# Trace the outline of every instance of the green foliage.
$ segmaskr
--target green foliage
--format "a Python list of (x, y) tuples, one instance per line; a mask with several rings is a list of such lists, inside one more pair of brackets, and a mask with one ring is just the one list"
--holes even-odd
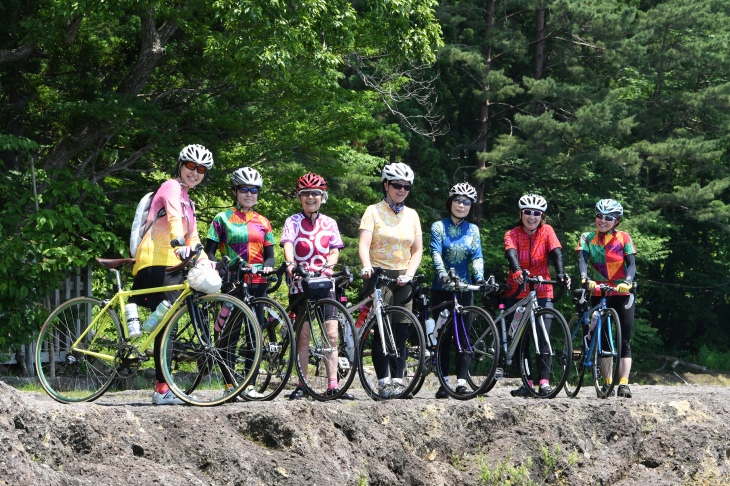
[(517, 465), (512, 464), (510, 459), (506, 458), (502, 460), (492, 468), (489, 465), (484, 457), (481, 455), (478, 459), (479, 468), (478, 479), (479, 484), (487, 486), (530, 486), (538, 484), (530, 478), (530, 469), (532, 466), (532, 461), (529, 457), (524, 463)]

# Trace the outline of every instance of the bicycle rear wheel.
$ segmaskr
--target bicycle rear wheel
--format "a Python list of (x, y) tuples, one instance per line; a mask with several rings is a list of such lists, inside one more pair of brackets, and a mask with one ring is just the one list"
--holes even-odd
[(253, 382), (254, 389), (262, 396), (253, 397), (245, 393), (241, 395), (244, 399), (254, 401), (272, 400), (279, 395), (286, 385), (291, 374), (294, 362), (294, 335), (293, 326), (287, 312), (278, 302), (266, 297), (261, 297), (252, 300), (251, 305), (258, 318), (264, 318), (260, 324), (262, 328), (262, 354), (258, 371)]
[(578, 314), (573, 314), (568, 325), (571, 334), (572, 352), (572, 359), (565, 385), (566, 394), (570, 397), (576, 397), (583, 383), (585, 369), (584, 365), (585, 353), (586, 352), (583, 340), (585, 327), (581, 318)]
[[(324, 401), (341, 398), (350, 386), (356, 373), (357, 342), (354, 322), (343, 305), (332, 299), (322, 299), (313, 304), (308, 302), (297, 316), (296, 335), (298, 344), (301, 336), (304, 341), (309, 333), (308, 346), (299, 347), (295, 345), (297, 371), (304, 388), (315, 400)], [(338, 391), (330, 392), (328, 388), (329, 375), (333, 370), (338, 382)], [(327, 336), (327, 328), (334, 325), (337, 333), (336, 341)], [(306, 349), (307, 357), (300, 354)]]
[[(52, 398), (62, 403), (93, 401), (102, 395), (110, 386), (116, 376), (115, 357), (122, 344), (122, 337), (120, 319), (111, 308), (102, 313), (105, 304), (99, 300), (87, 297), (78, 297), (64, 303), (51, 313), (42, 327), (37, 342), (35, 357), (36, 369), (41, 385)], [(93, 319), (97, 319), (91, 327)]]
[[(364, 325), (360, 341), (358, 360), (358, 370), (363, 389), (374, 400), (403, 398), (411, 396), (412, 390), (418, 385), (423, 373), (425, 350), (424, 332), (416, 316), (406, 308), (397, 306), (387, 306), (382, 309), (383, 329), (386, 349), (382, 349), (382, 340), (378, 331), (377, 320), (373, 314)], [(399, 379), (402, 386), (393, 389), (381, 396), (378, 384), (379, 378), (388, 380), (392, 383)]]
[[(566, 381), (570, 368), (572, 356), (571, 338), (566, 321), (560, 312), (551, 308), (540, 308), (535, 313), (535, 334), (529, 324), (523, 333), (519, 346), (520, 368), (523, 383), (532, 396), (539, 398), (553, 398), (559, 393)], [(549, 391), (542, 394), (539, 390), (541, 380), (549, 386)], [(530, 380), (535, 384), (536, 390), (529, 386)]]
[[(174, 394), (187, 403), (200, 406), (220, 405), (238, 395), (251, 381), (260, 361), (262, 340), (259, 325), (252, 310), (241, 301), (227, 294), (210, 294), (187, 298), (185, 306), (180, 308), (165, 327), (162, 341), (163, 375)], [(215, 326), (224, 304), (232, 307), (221, 331), (216, 331)]]
[[(613, 308), (606, 308), (601, 311), (601, 320), (600, 341), (596, 343), (594, 354), (593, 372), (594, 384), (598, 397), (604, 399), (610, 397), (614, 387), (619, 379), (618, 375), (621, 349), (621, 329), (618, 314)], [(609, 383), (608, 377), (611, 378)]]
[[(499, 359), (499, 343), (497, 329), (491, 316), (481, 308), (470, 306), (462, 308), (459, 315), (464, 326), (459, 323), (455, 327), (452, 316), (446, 323), (442, 332), (439, 337), (436, 349), (436, 373), (442, 386), (451, 397), (462, 400), (466, 400), (484, 393), (486, 388), (493, 382)], [(468, 366), (468, 371), (465, 379), (468, 386), (458, 387), (458, 368)], [(467, 330), (465, 337), (463, 328)], [(444, 375), (445, 368), (449, 372)]]

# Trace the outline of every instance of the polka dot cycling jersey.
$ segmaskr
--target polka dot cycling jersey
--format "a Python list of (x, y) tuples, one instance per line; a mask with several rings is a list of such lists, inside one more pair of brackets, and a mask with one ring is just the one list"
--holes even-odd
[[(280, 244), (292, 243), (294, 251), (294, 261), (299, 264), (304, 263), (313, 270), (319, 270), (327, 261), (327, 257), (331, 249), (344, 247), (336, 221), (330, 217), (320, 214), (316, 217), (314, 224), (301, 212), (290, 217), (285, 221)], [(290, 287), (290, 293), (298, 293), (302, 291), (300, 282), (295, 281)]]

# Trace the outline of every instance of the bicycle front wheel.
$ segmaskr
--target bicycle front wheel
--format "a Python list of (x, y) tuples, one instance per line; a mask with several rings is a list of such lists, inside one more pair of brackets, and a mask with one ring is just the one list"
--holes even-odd
[[(619, 379), (618, 375), (621, 349), (621, 329), (618, 314), (613, 308), (606, 308), (601, 311), (601, 327), (599, 335), (600, 339), (594, 347), (594, 355), (593, 372), (594, 384), (598, 397), (604, 399), (610, 397), (614, 387)], [(592, 340), (596, 337), (592, 335)]]
[(584, 336), (584, 325), (579, 314), (573, 314), (568, 325), (570, 331), (572, 347), (572, 359), (565, 385), (566, 394), (570, 397), (576, 397), (583, 383), (585, 369), (584, 366), (585, 352), (586, 352), (583, 340)]
[(122, 345), (122, 339), (120, 319), (112, 309), (102, 312), (105, 304), (97, 299), (86, 297), (79, 297), (67, 301), (51, 313), (42, 327), (37, 342), (35, 357), (36, 369), (41, 385), (52, 398), (62, 403), (93, 401), (102, 395), (111, 385), (116, 375), (115, 358)]
[[(308, 302), (297, 316), (296, 334), (297, 342), (295, 350), (297, 370), (304, 388), (310, 396), (319, 401), (335, 400), (342, 397), (350, 386), (356, 373), (356, 359), (358, 346), (354, 322), (343, 305), (332, 299), (323, 299), (314, 303)], [(337, 378), (337, 387), (329, 389), (329, 377)]]
[[(493, 382), (499, 359), (499, 343), (496, 325), (490, 315), (481, 308), (470, 306), (461, 308), (455, 327), (452, 316), (446, 323), (443, 331), (439, 336), (436, 351), (436, 371), (440, 384), (451, 397), (462, 400), (466, 400), (484, 393), (488, 386)], [(464, 384), (458, 380), (466, 380)]]
[[(174, 394), (187, 403), (200, 406), (218, 405), (234, 398), (250, 383), (258, 367), (261, 356), (261, 331), (253, 311), (241, 301), (227, 294), (210, 294), (190, 297), (186, 301), (186, 306), (180, 308), (165, 327), (162, 341), (163, 375)], [(231, 308), (228, 317), (219, 319), (224, 305)]]
[[(374, 314), (363, 327), (360, 342), (360, 352), (358, 358), (358, 370), (363, 389), (373, 400), (410, 397), (413, 389), (420, 383), (423, 372), (425, 353), (425, 341), (423, 329), (415, 315), (406, 308), (397, 306), (387, 306), (382, 309), (383, 334), (382, 339), (378, 329), (377, 320)], [(379, 379), (385, 380), (394, 386), (379, 386)], [(383, 348), (383, 337), (385, 342), (385, 348)]]
[(279, 303), (268, 297), (261, 297), (252, 300), (251, 305), (260, 321), (262, 329), (262, 355), (258, 371), (252, 384), (258, 396), (245, 393), (241, 395), (244, 399), (254, 401), (272, 400), (279, 395), (286, 385), (291, 374), (294, 362), (294, 332), (292, 323), (286, 311)]
[[(560, 391), (564, 385), (570, 370), (572, 355), (571, 339), (567, 324), (561, 313), (551, 308), (540, 308), (535, 313), (535, 333), (529, 323), (522, 336), (519, 347), (521, 377), (525, 387), (535, 398), (554, 398)], [(529, 385), (531, 381), (536, 389)]]

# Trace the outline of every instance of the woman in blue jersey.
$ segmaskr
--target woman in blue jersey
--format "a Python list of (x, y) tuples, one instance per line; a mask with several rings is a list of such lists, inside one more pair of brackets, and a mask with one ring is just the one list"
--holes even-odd
[[(460, 279), (465, 282), (472, 283), (469, 266), (471, 265), (476, 284), (484, 283), (484, 270), (480, 236), (478, 227), (466, 219), (478, 217), (480, 209), (476, 203), (477, 199), (476, 189), (468, 183), (460, 183), (453, 186), (450, 190), (446, 206), (450, 216), (433, 224), (431, 228), (430, 247), (435, 273), (431, 294), (432, 305), (437, 305), (453, 298), (453, 293), (444, 289), (443, 285), (449, 281), (448, 270), (453, 267)], [(468, 393), (467, 382), (469, 363), (469, 356), (464, 352), (455, 358), (457, 381), (455, 388), (456, 393)], [(445, 343), (446, 356), (441, 361), (443, 374), (448, 383), (449, 361), (448, 351), (451, 347), (450, 343)], [(470, 291), (461, 293), (459, 300), (462, 305), (467, 306), (473, 305), (473, 293)], [(441, 386), (436, 394), (436, 398), (448, 398), (447, 392)], [(468, 332), (472, 322), (468, 321), (464, 322)], [(444, 339), (453, 339), (452, 334), (447, 334)], [(439, 316), (433, 316), (435, 320)]]

